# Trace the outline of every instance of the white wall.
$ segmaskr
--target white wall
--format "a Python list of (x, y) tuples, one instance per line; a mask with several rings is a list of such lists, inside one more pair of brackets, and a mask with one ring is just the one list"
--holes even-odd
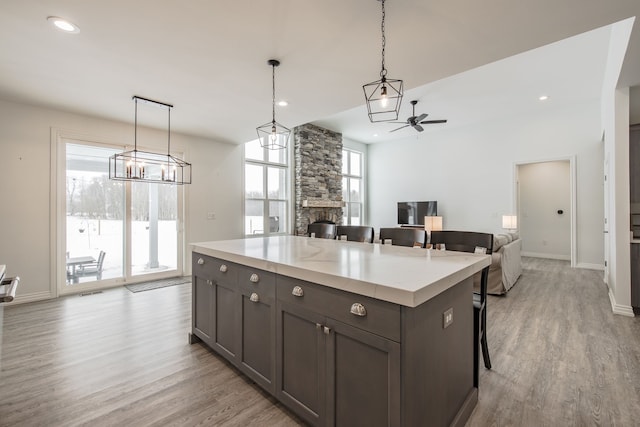
[[(571, 203), (570, 162), (566, 160), (534, 163), (519, 165), (517, 174), (519, 186), (518, 224), (522, 241), (522, 255), (527, 256), (532, 256), (565, 260), (571, 260)], [(557, 210), (562, 210), (563, 214), (558, 214)]]
[(374, 144), (369, 147), (370, 222), (375, 228), (396, 225), (396, 202), (406, 200), (438, 200), (438, 213), (443, 216), (444, 228), (502, 233), (501, 215), (515, 211), (514, 188), (514, 164), (576, 156), (577, 182), (577, 264), (603, 265), (603, 240), (602, 231), (603, 197), (602, 175), (603, 165), (600, 124), (600, 105), (598, 99), (592, 102), (553, 111), (551, 103), (548, 113), (506, 118), (499, 121), (461, 128), (421, 134), (416, 137), (385, 143)]
[[(115, 143), (133, 144), (133, 125), (0, 100), (0, 204), (0, 263), (7, 265), (7, 275), (21, 275), (17, 301), (27, 301), (55, 296), (55, 284), (51, 283), (52, 253), (50, 238), (51, 129), (55, 128)], [(184, 150), (185, 158), (193, 164), (193, 184), (186, 187), (185, 240), (189, 242), (242, 237), (242, 193), (241, 184), (242, 162), (242, 147), (189, 136), (172, 133), (172, 148)], [(139, 142), (148, 136), (159, 141), (159, 149), (166, 148), (166, 131), (139, 128)], [(190, 255), (185, 260), (185, 275), (190, 273)], [(206, 212), (216, 212), (216, 220), (207, 220)]]

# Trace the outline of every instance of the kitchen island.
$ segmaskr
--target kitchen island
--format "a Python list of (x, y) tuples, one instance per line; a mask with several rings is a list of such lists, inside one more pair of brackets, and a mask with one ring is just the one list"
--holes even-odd
[(291, 236), (272, 237), (197, 243), (192, 245), (193, 305), (191, 342), (202, 341), (312, 425), (334, 425), (433, 426), (464, 425), (477, 401), (477, 390), (473, 385), (473, 329), (472, 276), (490, 264), (490, 256)]

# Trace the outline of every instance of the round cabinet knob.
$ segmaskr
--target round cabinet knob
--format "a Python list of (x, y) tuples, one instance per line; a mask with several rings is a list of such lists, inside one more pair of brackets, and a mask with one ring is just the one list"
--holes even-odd
[(351, 305), (350, 313), (352, 314), (363, 317), (367, 315), (366, 308), (360, 303), (355, 303)]
[(212, 280), (206, 280), (206, 283), (209, 285), (213, 285), (213, 284)]
[(259, 297), (257, 293), (252, 293), (250, 297), (250, 301), (255, 303), (259, 302)]
[(225, 273), (226, 273), (228, 269), (227, 265), (223, 264), (222, 264), (219, 269), (220, 272)]
[(292, 295), (297, 296), (295, 297), (300, 297), (304, 296), (304, 292), (302, 288), (299, 286), (295, 286), (292, 291)]
[(254, 273), (250, 276), (250, 282), (254, 283), (258, 283), (259, 282), (259, 278), (258, 274)]
[(202, 265), (204, 264), (204, 260), (203, 258), (199, 258), (197, 262), (198, 265)]

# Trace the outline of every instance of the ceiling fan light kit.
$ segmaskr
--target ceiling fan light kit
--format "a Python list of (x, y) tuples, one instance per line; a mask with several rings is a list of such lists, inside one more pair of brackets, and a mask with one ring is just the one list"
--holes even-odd
[(385, 67), (385, 49), (386, 45), (385, 28), (385, 0), (377, 0), (381, 2), (382, 12), (381, 30), (382, 36), (382, 63), (379, 80), (363, 85), (363, 89), (365, 96), (369, 118), (371, 122), (381, 122), (397, 120), (403, 95), (403, 80), (391, 79), (387, 77), (387, 71)]
[(266, 123), (256, 128), (257, 133), (261, 146), (273, 150), (286, 148), (291, 132), (288, 128), (276, 122), (275, 115), (275, 67), (280, 66), (280, 61), (271, 58), (268, 63), (272, 68), (272, 121)]
[[(170, 111), (173, 105), (151, 100), (137, 96), (133, 96), (135, 103), (134, 136), (134, 150), (126, 151), (112, 155), (109, 159), (109, 179), (113, 180), (156, 183), (180, 185), (191, 184), (191, 164), (170, 154)], [(163, 154), (137, 150), (137, 113), (138, 101), (153, 104), (167, 109), (168, 113), (167, 146), (167, 155)]]

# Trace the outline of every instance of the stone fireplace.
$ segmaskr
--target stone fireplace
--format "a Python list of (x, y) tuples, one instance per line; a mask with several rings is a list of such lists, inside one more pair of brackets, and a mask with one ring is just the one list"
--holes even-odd
[(342, 224), (342, 135), (338, 133), (310, 124), (306, 124), (293, 129), (295, 170), (295, 234), (301, 235), (306, 234), (308, 224), (320, 221)]

